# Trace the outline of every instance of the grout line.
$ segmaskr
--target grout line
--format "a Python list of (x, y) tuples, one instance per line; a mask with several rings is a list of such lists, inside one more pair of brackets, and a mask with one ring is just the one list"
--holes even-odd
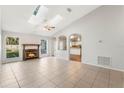
[(57, 89), (57, 84), (56, 84), (51, 80), (48, 79), (50, 83), (53, 83)]
[(98, 71), (94, 80), (91, 85), (91, 88), (93, 88), (93, 84), (94, 84), (97, 77), (100, 71)]
[(109, 70), (109, 75), (108, 84), (108, 88), (110, 88), (110, 71), (112, 70)]
[[(56, 87), (55, 88), (58, 86), (51, 80), (46, 76), (44, 74), (43, 76), (48, 79), (48, 82), (53, 83)], [(46, 82), (44, 82), (43, 85), (44, 86)], [(40, 73), (40, 72), (39, 71), (39, 73)], [(41, 86), (41, 88), (42, 88), (42, 87)]]
[[(76, 88), (76, 84), (81, 81), (82, 78), (81, 78), (74, 84), (74, 88)], [(85, 76), (85, 74), (89, 71), (86, 71), (83, 76)]]
[(20, 89), (21, 87), (18, 81), (12, 68), (10, 64), (9, 65), (10, 67), (14, 77), (15, 77), (15, 79), (19, 87)]

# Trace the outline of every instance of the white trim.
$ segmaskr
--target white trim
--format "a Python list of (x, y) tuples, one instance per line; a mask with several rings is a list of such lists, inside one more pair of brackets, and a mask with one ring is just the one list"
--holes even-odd
[[(86, 64), (99, 67), (109, 69), (119, 71), (124, 72), (124, 70), (122, 69), (111, 67), (101, 65), (89, 63), (81, 62), (79, 63)], [(71, 62), (75, 62), (76, 61), (72, 61), (68, 59), (69, 60), (65, 59), (64, 60)], [(59, 59), (63, 59), (64, 58), (61, 58)], [(57, 56), (56, 58), (58, 58)], [(78, 62), (77, 61), (77, 63), (78, 63)]]
[[(124, 72), (124, 70), (122, 69), (112, 67), (106, 66), (95, 64), (83, 62), (80, 63), (85, 64), (95, 66), (108, 69), (119, 71)], [(67, 61), (74, 62), (76, 61), (67, 60)]]
[(124, 72), (124, 70), (117, 68), (105, 66), (100, 65), (96, 64), (87, 63), (81, 62), (81, 63), (90, 65), (100, 67), (113, 70), (120, 71)]

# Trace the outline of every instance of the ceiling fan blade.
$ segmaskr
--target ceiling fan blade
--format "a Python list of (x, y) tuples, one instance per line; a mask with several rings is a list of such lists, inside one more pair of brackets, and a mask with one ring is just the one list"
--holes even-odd
[(56, 28), (54, 27), (49, 27), (52, 28)]

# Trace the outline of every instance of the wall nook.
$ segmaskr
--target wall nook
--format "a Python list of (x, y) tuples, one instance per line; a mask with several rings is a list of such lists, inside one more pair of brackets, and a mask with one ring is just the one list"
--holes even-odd
[(69, 59), (73, 61), (81, 62), (81, 36), (78, 34), (72, 34), (71, 36), (70, 34), (69, 41)]
[(66, 44), (67, 41), (66, 36), (59, 36), (58, 40), (59, 38), (58, 43), (58, 50), (66, 50), (67, 48), (67, 42)]

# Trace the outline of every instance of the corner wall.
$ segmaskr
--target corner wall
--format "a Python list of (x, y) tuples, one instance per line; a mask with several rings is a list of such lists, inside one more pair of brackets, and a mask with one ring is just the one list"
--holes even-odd
[[(107, 67), (112, 68), (124, 70), (124, 32), (124, 6), (113, 6), (109, 5), (111, 6), (103, 6), (97, 9), (90, 13), (86, 16), (73, 23), (69, 26), (61, 31), (61, 32), (53, 36), (57, 37), (63, 35), (67, 36), (67, 39), (71, 34), (76, 33), (77, 33), (81, 34), (82, 38), (82, 62), (85, 63), (89, 64), (98, 65), (97, 58), (99, 56), (111, 57), (111, 65)], [(67, 60), (69, 55), (68, 49), (69, 51), (69, 47), (67, 47), (67, 51), (61, 51), (56, 48), (56, 53), (55, 51), (56, 56), (66, 57)], [(67, 46), (69, 42), (67, 40)], [(57, 44), (56, 47), (58, 46)]]

